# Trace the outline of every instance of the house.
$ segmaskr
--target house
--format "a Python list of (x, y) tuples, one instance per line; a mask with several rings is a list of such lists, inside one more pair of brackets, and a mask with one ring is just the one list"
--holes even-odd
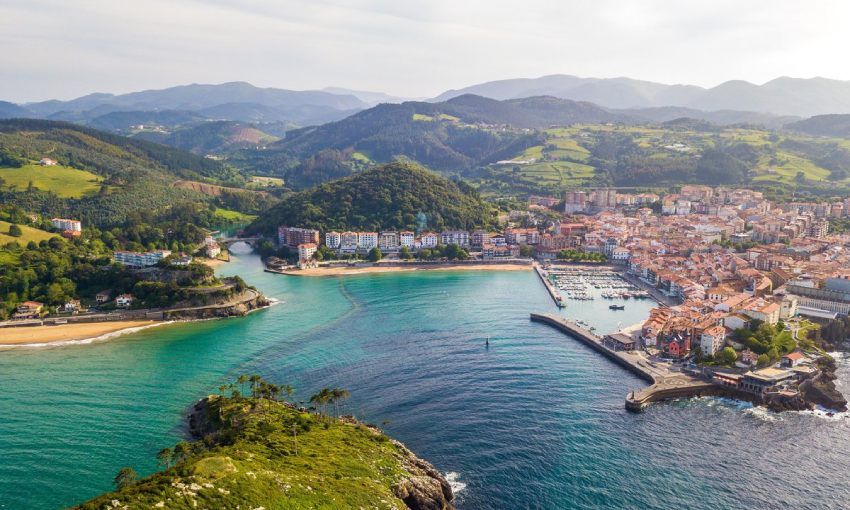
[(400, 247), (399, 235), (398, 232), (389, 231), (387, 232), (381, 232), (379, 236), (378, 247), (383, 251), (397, 251)]
[(610, 349), (617, 351), (630, 351), (635, 349), (635, 341), (628, 335), (621, 333), (615, 333), (610, 335), (606, 335), (603, 340), (603, 344)]
[(95, 295), (95, 299), (98, 304), (103, 304), (111, 300), (112, 291), (111, 289), (107, 289), (99, 292)]
[(134, 298), (131, 294), (122, 294), (116, 297), (115, 302), (117, 307), (127, 308), (131, 306)]
[(796, 367), (801, 364), (809, 361), (809, 359), (800, 352), (792, 352), (781, 357), (780, 366), (786, 368), (792, 368)]
[(43, 308), (43, 303), (34, 301), (27, 301), (18, 305), (14, 317), (16, 319), (25, 319), (38, 318)]
[(175, 257), (171, 260), (171, 264), (175, 266), (188, 266), (192, 262), (193, 258), (189, 255), (181, 253)]
[(214, 238), (210, 237), (206, 237), (204, 241), (204, 248), (207, 258), (217, 258), (221, 252), (221, 248)]
[(725, 342), (726, 335), (726, 331), (724, 327), (719, 325), (707, 329), (703, 332), (700, 338), (700, 346), (704, 356), (712, 356), (722, 348)]
[(42, 166), (55, 166), (57, 165), (57, 161), (50, 158), (45, 157), (40, 159), (38, 164)]
[(57, 308), (57, 313), (75, 313), (79, 312), (81, 308), (81, 304), (79, 300), (75, 299), (72, 299)]
[(312, 259), (317, 250), (317, 245), (314, 243), (302, 243), (304, 244), (299, 244), (297, 248), (299, 261), (307, 261)]

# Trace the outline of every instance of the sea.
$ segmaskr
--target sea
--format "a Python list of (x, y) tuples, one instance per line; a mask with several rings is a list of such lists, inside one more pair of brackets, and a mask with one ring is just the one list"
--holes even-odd
[[(709, 398), (654, 404), (638, 415), (624, 410), (625, 394), (646, 384), (568, 336), (528, 319), (531, 312), (552, 312), (583, 321), (603, 334), (642, 321), (653, 304), (649, 301), (624, 301), (625, 311), (608, 310), (611, 300), (573, 301), (558, 311), (534, 271), (425, 271), (310, 278), (264, 273), (260, 261), (246, 246), (236, 245), (232, 262), (218, 269), (221, 274), (239, 274), (277, 302), (272, 307), (238, 318), (166, 325), (99, 342), (48, 348), (14, 348), (0, 351), (0, 509), (56, 509), (74, 505), (111, 488), (113, 476), (126, 465), (145, 475), (156, 470), (155, 452), (185, 438), (185, 413), (194, 402), (245, 373), (296, 386), (295, 400), (305, 400), (322, 386), (343, 387), (352, 392), (345, 411), (377, 425), (432, 463), (451, 480), (459, 509), (731, 509), (850, 508), (850, 419), (844, 414), (831, 416), (822, 411), (775, 414), (737, 401)], [(850, 377), (850, 363), (842, 359), (839, 372), (840, 389)]]

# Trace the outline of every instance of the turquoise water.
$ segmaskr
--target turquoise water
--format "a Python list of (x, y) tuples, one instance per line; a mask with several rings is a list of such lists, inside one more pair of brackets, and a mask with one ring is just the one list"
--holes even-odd
[[(850, 466), (849, 420), (801, 413), (774, 415), (740, 404), (710, 399), (657, 405), (637, 416), (623, 411), (625, 392), (643, 383), (562, 334), (528, 320), (529, 311), (554, 311), (554, 305), (532, 272), (429, 272), (369, 275), (340, 278), (297, 278), (263, 273), (255, 256), (241, 255), (222, 272), (239, 274), (282, 303), (244, 318), (164, 326), (103, 343), (50, 349), (0, 351), (0, 509), (54, 509), (73, 504), (108, 489), (115, 472), (128, 464), (144, 474), (155, 470), (155, 452), (182, 439), (185, 409), (194, 401), (241, 373), (255, 373), (295, 385), (302, 400), (322, 386), (341, 386), (352, 390), (348, 410), (383, 427), (457, 481), (459, 508), (837, 508), (845, 506), (850, 490), (844, 476)], [(562, 314), (585, 320), (603, 331), (640, 321), (652, 304), (628, 301), (624, 312), (610, 312), (607, 300), (572, 303)]]

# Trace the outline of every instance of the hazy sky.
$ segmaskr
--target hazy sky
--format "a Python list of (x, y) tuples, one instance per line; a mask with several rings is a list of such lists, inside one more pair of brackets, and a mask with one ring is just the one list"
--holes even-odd
[(19, 102), (52, 98), (67, 99), (95, 91), (117, 93), (182, 84), (248, 81), (256, 85), (295, 89), (311, 89), (334, 86), (381, 91), (404, 96), (433, 96), (443, 91), (489, 80), (560, 73), (604, 77), (625, 76), (669, 83), (691, 83), (710, 87), (730, 79), (745, 79), (759, 84), (781, 75), (850, 79), (850, 29), (850, 1), (788, 0), (530, 0), (507, 2), (492, 0), (366, 0), (360, 1), (300, 0), (103, 0), (0, 0), (0, 98)]

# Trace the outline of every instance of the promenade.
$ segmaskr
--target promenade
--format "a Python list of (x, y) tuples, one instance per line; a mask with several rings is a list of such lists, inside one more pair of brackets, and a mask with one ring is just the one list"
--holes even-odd
[(563, 317), (553, 314), (539, 314), (531, 313), (530, 320), (554, 327), (593, 349), (612, 361), (650, 383), (648, 387), (631, 392), (626, 396), (625, 407), (631, 411), (639, 411), (650, 403), (677, 398), (726, 394), (724, 388), (702, 378), (678, 371), (671, 370), (665, 363), (657, 363), (651, 360), (642, 351), (616, 351), (606, 346), (603, 338)]
[(548, 274), (537, 264), (535, 262), (534, 267), (535, 271), (546, 288), (550, 296), (553, 300), (556, 306), (560, 308), (566, 307), (563, 298), (548, 278)]

